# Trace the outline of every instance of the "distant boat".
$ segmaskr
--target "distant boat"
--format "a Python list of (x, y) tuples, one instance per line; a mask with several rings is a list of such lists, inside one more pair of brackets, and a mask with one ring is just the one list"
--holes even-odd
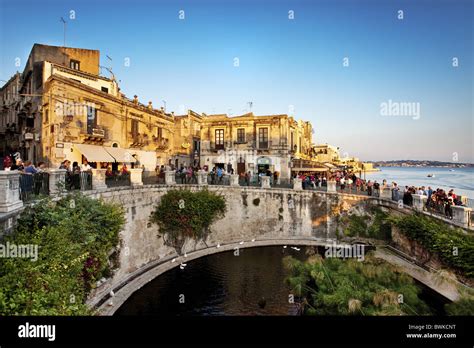
[(428, 174), (427, 177), (432, 178), (436, 177), (435, 176), (434, 174)]
[(455, 170), (454, 169), (450, 169), (449, 171), (454, 172)]

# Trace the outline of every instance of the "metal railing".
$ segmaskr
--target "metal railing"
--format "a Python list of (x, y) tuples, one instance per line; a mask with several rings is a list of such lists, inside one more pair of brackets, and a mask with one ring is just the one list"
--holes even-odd
[(72, 173), (66, 174), (66, 181), (65, 186), (66, 190), (70, 191), (75, 190), (92, 190), (92, 172), (86, 171), (78, 173)]
[(105, 180), (107, 187), (112, 187), (129, 186), (131, 185), (130, 176), (130, 174), (128, 174), (124, 173), (124, 174), (115, 173), (111, 176), (107, 176)]
[(21, 173), (20, 176), (19, 181), (20, 199), (25, 202), (31, 201), (40, 195), (49, 195), (49, 173), (42, 172), (34, 174), (25, 173)]

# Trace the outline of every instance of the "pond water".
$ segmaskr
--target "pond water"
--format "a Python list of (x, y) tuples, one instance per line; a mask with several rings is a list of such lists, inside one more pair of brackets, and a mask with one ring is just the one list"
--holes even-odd
[[(205, 315), (219, 316), (226, 315), (240, 315), (244, 316), (263, 315), (298, 315), (298, 305), (289, 302), (290, 289), (284, 280), (287, 275), (282, 263), (282, 258), (291, 255), (301, 260), (307, 258), (306, 252), (307, 248), (302, 247), (298, 252), (290, 246), (286, 248), (279, 247), (260, 247), (243, 249), (239, 249), (239, 256), (234, 256), (234, 250), (208, 256), (188, 262), (186, 267), (182, 270), (177, 267), (159, 276), (136, 292), (117, 310), (116, 315), (200, 316)], [(428, 289), (423, 288), (422, 298), (439, 314), (443, 314), (442, 306), (447, 301)]]

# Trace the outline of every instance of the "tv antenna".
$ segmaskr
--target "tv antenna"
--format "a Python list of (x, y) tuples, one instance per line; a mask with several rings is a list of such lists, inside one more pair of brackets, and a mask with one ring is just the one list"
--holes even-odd
[(63, 24), (63, 47), (66, 47), (66, 24), (67, 22), (65, 21), (63, 17), (61, 17), (60, 20)]

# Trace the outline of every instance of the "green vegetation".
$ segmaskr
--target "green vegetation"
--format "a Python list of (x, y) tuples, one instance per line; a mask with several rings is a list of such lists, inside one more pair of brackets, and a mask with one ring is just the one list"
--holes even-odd
[(418, 297), (421, 290), (408, 275), (399, 272), (395, 267), (375, 258), (370, 254), (365, 257), (365, 262), (360, 262), (354, 259), (345, 260), (334, 258), (323, 259), (320, 255), (311, 256), (307, 261), (299, 261), (291, 257), (287, 257), (283, 260), (286, 269), (290, 270), (290, 275), (286, 280), (296, 295), (302, 298), (304, 314), (309, 315), (430, 315), (429, 307)]
[(38, 246), (38, 258), (35, 262), (30, 258), (0, 258), (0, 315), (84, 315), (93, 313), (84, 303), (88, 293), (98, 279), (110, 276), (111, 272), (116, 266), (117, 252), (110, 254), (119, 243), (119, 233), (125, 223), (123, 211), (120, 207), (89, 198), (76, 193), (55, 201), (45, 198), (25, 208), (13, 233), (2, 241), (4, 245), (8, 243), (18, 245), (30, 244)]
[(197, 240), (205, 240), (209, 233), (209, 227), (216, 219), (223, 216), (226, 211), (226, 203), (223, 197), (207, 190), (192, 192), (188, 190), (171, 190), (164, 195), (152, 215), (150, 221), (156, 223), (160, 228), (160, 232), (164, 237), (166, 244), (175, 248), (179, 253), (182, 248), (187, 237)]
[(443, 263), (459, 271), (468, 277), (474, 277), (474, 236), (466, 233), (461, 228), (453, 228), (430, 217), (425, 216), (421, 214), (415, 214), (398, 217), (391, 217), (390, 220), (402, 233), (410, 239), (418, 242), (430, 252), (436, 254)]
[(474, 314), (474, 298), (470, 297), (471, 298), (463, 298), (455, 302), (450, 303), (445, 305), (445, 308), (446, 314), (453, 316), (473, 316)]
[(344, 235), (351, 237), (361, 237), (387, 240), (391, 240), (391, 225), (387, 220), (388, 214), (383, 212), (380, 208), (374, 206), (371, 210), (373, 217), (369, 215), (363, 215), (359, 216), (354, 214), (344, 218), (344, 222), (347, 226), (344, 230)]

